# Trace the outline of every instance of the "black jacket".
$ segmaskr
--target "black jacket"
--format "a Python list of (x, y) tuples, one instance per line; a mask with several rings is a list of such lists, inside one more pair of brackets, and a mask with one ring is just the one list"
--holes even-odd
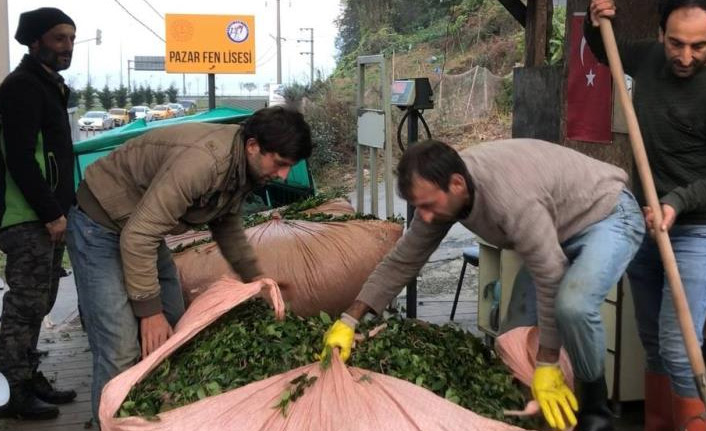
[(4, 154), (4, 163), (0, 168), (0, 185), (3, 199), (1, 227), (5, 227), (28, 221), (38, 220), (47, 223), (67, 214), (69, 208), (75, 199), (72, 137), (67, 110), (69, 91), (60, 74), (48, 72), (33, 56), (25, 55), (18, 67), (0, 84), (0, 117), (2, 132), (2, 150)]

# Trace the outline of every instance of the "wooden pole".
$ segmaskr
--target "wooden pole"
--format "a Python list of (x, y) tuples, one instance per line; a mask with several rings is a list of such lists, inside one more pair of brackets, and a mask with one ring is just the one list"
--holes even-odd
[(622, 64), (620, 59), (614, 34), (610, 20), (606, 18), (600, 18), (600, 29), (612, 76), (617, 87), (620, 100), (625, 115), (633, 153), (647, 202), (654, 215), (655, 237), (665, 270), (689, 360), (693, 371), (695, 383), (701, 399), (706, 403), (706, 372), (702, 355), (681, 280), (673, 249), (667, 232), (660, 229), (662, 222), (662, 213), (639, 126), (633, 105), (626, 88)]

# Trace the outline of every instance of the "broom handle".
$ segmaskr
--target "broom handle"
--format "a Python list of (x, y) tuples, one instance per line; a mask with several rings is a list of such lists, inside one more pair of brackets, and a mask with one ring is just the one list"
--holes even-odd
[(667, 232), (661, 230), (662, 218), (662, 213), (645, 149), (644, 144), (633, 105), (627, 91), (622, 64), (619, 56), (616, 42), (611, 22), (606, 18), (600, 18), (600, 30), (607, 56), (612, 77), (617, 86), (621, 104), (626, 117), (629, 135), (633, 153), (646, 200), (654, 215), (655, 237), (665, 270), (689, 360), (693, 371), (695, 383), (701, 399), (706, 403), (706, 380), (704, 362), (678, 269), (673, 249)]

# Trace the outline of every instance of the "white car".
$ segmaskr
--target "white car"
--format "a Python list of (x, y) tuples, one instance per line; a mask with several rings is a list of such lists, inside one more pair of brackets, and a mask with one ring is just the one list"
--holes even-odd
[(79, 130), (107, 130), (113, 128), (113, 120), (111, 116), (105, 111), (88, 111), (78, 120)]
[(149, 107), (145, 106), (134, 106), (129, 109), (128, 113), (130, 122), (143, 118), (147, 122), (153, 121), (153, 112)]

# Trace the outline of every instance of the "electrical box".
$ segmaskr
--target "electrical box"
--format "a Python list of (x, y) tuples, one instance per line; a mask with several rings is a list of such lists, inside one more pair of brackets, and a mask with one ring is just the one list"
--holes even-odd
[(433, 92), (428, 78), (411, 78), (393, 81), (391, 89), (391, 104), (399, 107), (403, 109), (409, 108), (418, 110), (427, 109), (432, 109), (434, 106), (432, 98)]

